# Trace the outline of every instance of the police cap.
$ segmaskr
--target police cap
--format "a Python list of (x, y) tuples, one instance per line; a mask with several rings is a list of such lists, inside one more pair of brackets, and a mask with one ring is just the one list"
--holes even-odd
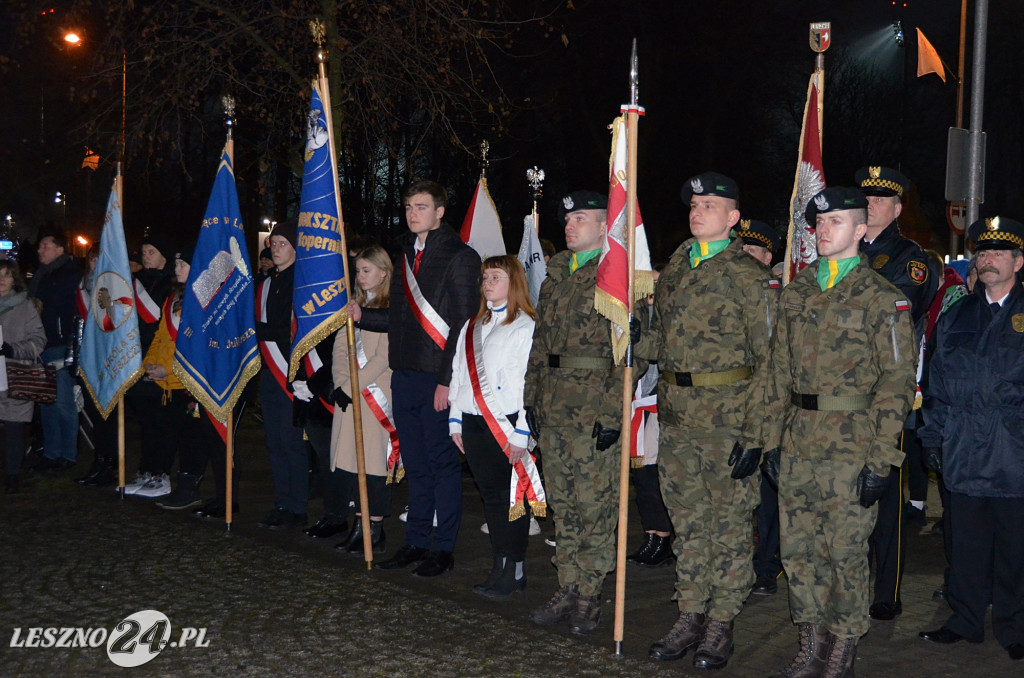
[(1020, 249), (1024, 250), (1024, 224), (1009, 218), (996, 216), (991, 218), (981, 219), (975, 222), (969, 227), (968, 234), (969, 239), (975, 242), (977, 251), (989, 249), (1000, 249), (1005, 250)]
[(903, 194), (910, 188), (910, 181), (905, 175), (892, 168), (880, 166), (867, 166), (859, 169), (855, 174), (855, 181), (861, 188), (865, 195), (888, 197), (897, 196), (902, 198)]
[(760, 246), (765, 248), (774, 254), (779, 251), (781, 243), (781, 239), (777, 231), (766, 223), (762, 221), (754, 220), (740, 220), (736, 230), (737, 235), (743, 239), (745, 244)]
[(735, 180), (715, 172), (704, 172), (689, 179), (683, 186), (681, 192), (681, 197), (684, 204), (689, 204), (693, 195), (722, 197), (739, 201), (739, 190)]
[(809, 225), (815, 224), (817, 215), (832, 212), (857, 209), (866, 209), (868, 204), (865, 195), (860, 189), (853, 187), (829, 187), (816, 194), (808, 203), (805, 213), (806, 220)]

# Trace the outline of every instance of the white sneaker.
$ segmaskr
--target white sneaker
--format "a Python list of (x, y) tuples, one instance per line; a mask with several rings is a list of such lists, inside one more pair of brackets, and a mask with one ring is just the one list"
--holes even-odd
[(485, 534), (489, 534), (489, 530), (488, 525), (486, 522), (481, 525), (480, 530), (481, 532)]
[(541, 534), (541, 528), (538, 522), (535, 518), (531, 516), (529, 531), (529, 536), (536, 536)]
[[(407, 522), (408, 514), (408, 504), (405, 509), (399, 516), (399, 520), (402, 522)], [(436, 510), (433, 519), (433, 526), (437, 527), (438, 523)]]
[[(150, 472), (142, 472), (137, 474), (135, 480), (125, 485), (124, 490), (124, 495), (130, 495), (134, 494), (153, 478)], [(119, 489), (115, 487), (115, 492)]]
[(545, 544), (551, 547), (556, 547), (557, 542), (555, 538), (545, 538)]
[(156, 476), (152, 476), (151, 479), (135, 492), (133, 496), (149, 498), (154, 498), (164, 496), (171, 493), (171, 483), (168, 474), (163, 474)]

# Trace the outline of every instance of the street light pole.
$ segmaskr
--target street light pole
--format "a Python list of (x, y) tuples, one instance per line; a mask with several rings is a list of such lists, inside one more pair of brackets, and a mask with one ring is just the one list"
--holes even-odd
[(966, 225), (973, 224), (979, 217), (981, 203), (984, 199), (982, 192), (984, 168), (982, 153), (982, 128), (984, 103), (985, 65), (987, 41), (988, 0), (976, 0), (974, 43), (972, 69), (972, 86), (970, 112), (971, 116), (968, 158), (969, 180), (968, 185)]

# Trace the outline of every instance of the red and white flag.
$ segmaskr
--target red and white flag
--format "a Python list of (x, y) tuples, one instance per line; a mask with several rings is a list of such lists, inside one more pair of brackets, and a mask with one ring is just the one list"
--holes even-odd
[[(607, 236), (604, 242), (598, 265), (595, 300), (595, 309), (612, 322), (611, 329), (613, 353), (617, 363), (624, 357), (628, 343), (628, 327), (631, 304), (628, 295), (629, 258), (627, 250), (627, 221), (626, 203), (628, 189), (627, 182), (627, 133), (626, 118), (621, 116), (612, 122), (612, 150), (610, 162), (610, 178), (607, 215)], [(634, 301), (644, 298), (653, 292), (653, 280), (649, 248), (637, 201), (634, 247)]]
[(818, 258), (813, 224), (808, 224), (804, 214), (807, 204), (814, 195), (826, 187), (823, 170), (821, 141), (823, 104), (824, 70), (816, 70), (810, 78), (799, 147), (798, 160), (791, 202), (791, 216), (788, 233), (784, 275), (784, 283), (788, 284), (800, 271)]
[(481, 177), (479, 181), (472, 200), (463, 222), (460, 233), (461, 239), (480, 254), (482, 260), (488, 257), (506, 255), (506, 250), (502, 235), (501, 223), (496, 209), (487, 187), (486, 178)]

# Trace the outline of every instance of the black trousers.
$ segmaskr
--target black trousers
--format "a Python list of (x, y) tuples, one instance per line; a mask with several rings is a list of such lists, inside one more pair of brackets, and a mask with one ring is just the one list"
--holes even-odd
[(875, 561), (875, 582), (873, 603), (901, 603), (900, 590), (906, 550), (906, 534), (903, 523), (903, 513), (902, 468), (893, 468), (888, 486), (879, 500), (877, 517), (874, 529), (869, 539), (869, 563)]
[(906, 456), (905, 466), (907, 473), (907, 480), (909, 500), (926, 502), (929, 481), (928, 474), (923, 462), (923, 450), (918, 437), (915, 432), (904, 429), (903, 434), (903, 450)]
[[(495, 556), (501, 556), (519, 562), (524, 561), (529, 529), (529, 512), (514, 521), (509, 522), (509, 501), (512, 467), (507, 457), (491, 433), (482, 416), (463, 414), (463, 441), (467, 461), (482, 496), (492, 549)], [(514, 423), (518, 415), (508, 415), (509, 420)]]
[(946, 627), (970, 640), (981, 641), (984, 637), (984, 620), (988, 604), (992, 603), (992, 623), (994, 637), (1004, 648), (1014, 644), (1024, 643), (1024, 529), (1021, 525), (1021, 518), (1024, 514), (1024, 498), (1001, 498), (975, 497), (953, 492), (950, 496), (949, 512), (952, 531), (952, 555), (948, 599), (953, 614), (946, 623)]
[[(141, 458), (139, 470), (156, 474), (168, 472), (173, 461), (173, 450), (167, 437), (168, 433), (160, 427), (159, 412), (162, 405), (163, 391), (156, 383), (141, 378), (125, 393), (125, 401), (139, 422)], [(170, 436), (176, 434), (172, 429)]]
[(672, 532), (672, 525), (662, 498), (657, 464), (651, 464), (630, 469), (630, 479), (635, 490), (635, 497), (642, 528), (646, 531)]
[(768, 576), (776, 579), (783, 570), (780, 553), (780, 533), (778, 493), (766, 479), (762, 477), (760, 487), (761, 502), (757, 510), (757, 518), (758, 540), (753, 559), (755, 574), (759, 576)]
[[(391, 512), (391, 485), (386, 484), (386, 476), (366, 475), (369, 510), (371, 516), (389, 516)], [(342, 485), (347, 496), (345, 500), (347, 513), (347, 504), (348, 500), (354, 500), (356, 505), (356, 512), (360, 512), (360, 503), (358, 491), (358, 474), (346, 471), (339, 468), (332, 473), (340, 475)]]

